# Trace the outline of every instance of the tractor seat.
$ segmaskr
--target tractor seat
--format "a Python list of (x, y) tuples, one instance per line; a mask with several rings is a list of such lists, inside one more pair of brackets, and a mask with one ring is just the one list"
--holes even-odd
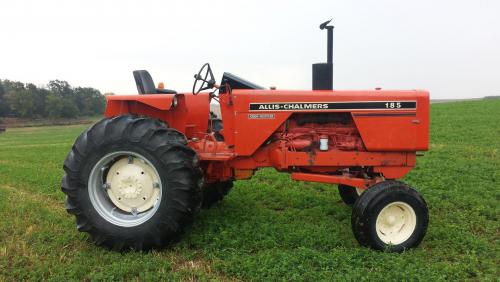
[(177, 94), (176, 90), (164, 89), (156, 88), (156, 87), (152, 78), (148, 71), (144, 70), (134, 70), (133, 73), (137, 88), (139, 94)]

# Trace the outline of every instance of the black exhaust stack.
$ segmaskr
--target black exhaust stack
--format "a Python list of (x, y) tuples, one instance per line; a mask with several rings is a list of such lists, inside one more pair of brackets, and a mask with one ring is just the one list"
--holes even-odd
[(327, 63), (317, 63), (312, 65), (313, 76), (312, 78), (313, 84), (312, 86), (313, 90), (333, 90), (333, 32), (334, 26), (329, 26), (330, 20), (320, 24), (320, 30), (327, 29)]

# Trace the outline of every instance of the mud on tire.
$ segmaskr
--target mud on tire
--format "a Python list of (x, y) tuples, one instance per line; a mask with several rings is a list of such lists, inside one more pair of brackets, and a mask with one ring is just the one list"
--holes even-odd
[[(164, 247), (179, 237), (183, 230), (193, 219), (200, 209), (201, 199), (202, 174), (198, 164), (198, 159), (195, 152), (187, 146), (187, 142), (185, 136), (174, 129), (167, 128), (165, 124), (157, 120), (126, 115), (108, 119), (103, 119), (81, 134), (75, 142), (64, 163), (64, 169), (65, 173), (62, 179), (62, 191), (67, 195), (65, 205), (68, 213), (75, 215), (77, 228), (80, 232), (88, 232), (95, 244), (116, 250), (125, 250), (129, 249), (144, 250)], [(130, 152), (137, 156), (142, 156), (158, 174), (160, 182), (161, 196), (155, 202), (155, 209), (148, 219), (139, 224), (118, 224), (107, 219), (91, 200), (92, 187), (89, 177), (94, 167), (107, 155), (113, 154), (113, 152)], [(107, 201), (104, 197), (100, 201)], [(101, 179), (106, 179), (104, 174)], [(109, 214), (113, 215), (114, 210)]]

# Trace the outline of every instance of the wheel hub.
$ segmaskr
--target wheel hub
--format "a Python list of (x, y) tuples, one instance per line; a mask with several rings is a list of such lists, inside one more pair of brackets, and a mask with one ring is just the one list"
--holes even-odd
[(395, 224), (396, 218), (395, 216), (391, 215), (392, 216), (388, 216), (387, 219), (387, 223), (389, 226), (393, 226)]
[(159, 180), (151, 167), (141, 160), (128, 157), (130, 158), (123, 158), (115, 162), (110, 168), (106, 178), (107, 194), (112, 203), (121, 210), (132, 213), (143, 212), (153, 207), (159, 195), (159, 189), (155, 189)]
[(376, 231), (378, 236), (384, 243), (396, 245), (405, 242), (412, 234), (416, 227), (416, 214), (412, 207), (403, 202), (394, 202), (389, 204), (382, 209), (377, 217), (376, 224)]
[(129, 176), (125, 178), (120, 180), (119, 179), (118, 192), (119, 194), (126, 199), (134, 199), (138, 197), (141, 193), (142, 189), (142, 185), (138, 178), (134, 176)]

